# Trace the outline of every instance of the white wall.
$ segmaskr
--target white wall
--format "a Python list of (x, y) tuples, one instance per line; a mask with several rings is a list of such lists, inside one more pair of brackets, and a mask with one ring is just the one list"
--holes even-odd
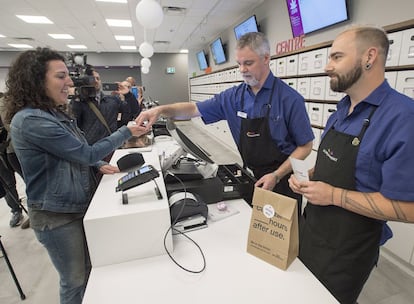
[[(179, 101), (188, 101), (188, 54), (170, 53), (156, 53), (151, 59), (152, 64), (150, 73), (141, 75), (142, 84), (146, 89), (144, 93), (144, 97), (149, 97), (162, 103), (169, 103)], [(130, 65), (135, 67), (140, 65), (141, 56), (136, 53), (115, 52), (111, 53), (87, 53), (87, 63), (99, 67), (109, 66), (108, 70), (100, 70), (103, 77), (103, 82), (119, 81), (125, 79), (125, 75), (135, 76), (138, 82), (140, 77), (136, 76), (139, 71), (132, 69), (128, 71)], [(20, 52), (0, 52), (0, 91), (4, 91), (5, 87), (5, 80), (8, 72), (8, 68)], [(175, 67), (177, 73), (173, 74), (166, 74), (166, 67)]]
[[(349, 0), (349, 7), (350, 21), (345, 22), (326, 29), (309, 34), (305, 38), (305, 46), (311, 46), (323, 42), (333, 40), (343, 29), (351, 24), (374, 24), (380, 26), (386, 26), (408, 20), (413, 19), (414, 5), (414, 0)], [(287, 9), (286, 0), (267, 0), (253, 11), (248, 12), (238, 20), (234, 20), (234, 25), (253, 14), (255, 14), (262, 31), (268, 38), (271, 44), (271, 51), (273, 56), (276, 52), (276, 43), (292, 38), (292, 34)], [(234, 59), (236, 42), (232, 26), (218, 35), (222, 38), (223, 42), (227, 44), (228, 56), (228, 62), (224, 64), (215, 66), (211, 54), (209, 60), (213, 71), (220, 70), (227, 67), (237, 65)], [(198, 75), (205, 74), (198, 67), (195, 54), (196, 50), (190, 50), (189, 55), (189, 78), (194, 71)], [(210, 53), (209, 44), (213, 41), (207, 41), (203, 48)]]

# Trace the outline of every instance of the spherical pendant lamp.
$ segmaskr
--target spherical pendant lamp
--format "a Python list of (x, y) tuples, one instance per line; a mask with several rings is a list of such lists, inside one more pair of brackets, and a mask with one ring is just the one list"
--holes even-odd
[(148, 69), (151, 65), (151, 60), (148, 58), (142, 58), (140, 62), (141, 64), (141, 66), (146, 67), (148, 67)]
[(154, 29), (160, 26), (163, 20), (163, 11), (159, 3), (154, 0), (141, 0), (136, 7), (136, 17), (139, 23), (145, 28), (150, 29)]
[(139, 52), (142, 57), (149, 58), (153, 55), (154, 51), (154, 50), (153, 46), (149, 43), (145, 41), (139, 46)]

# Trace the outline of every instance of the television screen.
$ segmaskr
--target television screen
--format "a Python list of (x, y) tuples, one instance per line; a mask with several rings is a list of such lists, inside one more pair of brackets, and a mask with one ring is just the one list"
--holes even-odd
[(205, 53), (204, 50), (202, 50), (198, 52), (197, 51), (196, 55), (198, 63), (200, 70), (204, 70), (208, 68), (207, 58)]
[(347, 0), (328, 0), (330, 1), (322, 0), (286, 0), (293, 36), (296, 37), (313, 32), (320, 29), (348, 20), (349, 18), (347, 7)]
[(234, 28), (235, 35), (237, 40), (243, 35), (249, 32), (258, 32), (258, 27), (256, 17), (257, 16), (253, 15), (252, 16), (242, 22), (235, 27)]
[(227, 61), (223, 45), (220, 37), (218, 38), (212, 42), (210, 46), (214, 61), (215, 61), (215, 64), (221, 64)]

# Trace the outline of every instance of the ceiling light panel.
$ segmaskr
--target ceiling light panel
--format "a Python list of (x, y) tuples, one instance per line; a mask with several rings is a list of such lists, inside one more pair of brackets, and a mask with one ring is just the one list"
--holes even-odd
[(126, 35), (116, 35), (114, 36), (116, 40), (121, 41), (135, 41), (135, 37), (134, 36)]
[(21, 15), (15, 15), (19, 18), (24, 21), (28, 23), (43, 24), (53, 24), (53, 22), (51, 20), (44, 16), (39, 16)]
[(24, 49), (32, 49), (33, 47), (33, 46), (26, 44), (7, 44), (10, 46), (15, 48)]
[(121, 46), (119, 47), (123, 50), (135, 50), (138, 48), (135, 46)]
[(108, 26), (119, 27), (132, 27), (132, 25), (131, 20), (119, 19), (105, 19), (108, 25)]
[(96, 0), (96, 2), (102, 2), (117, 3), (127, 3), (127, 0)]
[(68, 34), (47, 34), (51, 37), (55, 39), (64, 39), (68, 40), (70, 39), (74, 39), (74, 37)]
[(72, 49), (86, 49), (88, 48), (84, 45), (68, 45), (66, 46)]

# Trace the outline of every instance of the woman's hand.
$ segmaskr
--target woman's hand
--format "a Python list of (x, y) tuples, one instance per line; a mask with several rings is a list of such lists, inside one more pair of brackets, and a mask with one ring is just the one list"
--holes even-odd
[(149, 132), (150, 129), (145, 126), (141, 125), (139, 125), (134, 121), (130, 121), (127, 126), (130, 130), (133, 136), (139, 137)]
[(100, 167), (99, 170), (102, 174), (110, 174), (119, 173), (120, 171), (118, 167), (117, 166), (109, 165), (111, 164), (107, 164)]

